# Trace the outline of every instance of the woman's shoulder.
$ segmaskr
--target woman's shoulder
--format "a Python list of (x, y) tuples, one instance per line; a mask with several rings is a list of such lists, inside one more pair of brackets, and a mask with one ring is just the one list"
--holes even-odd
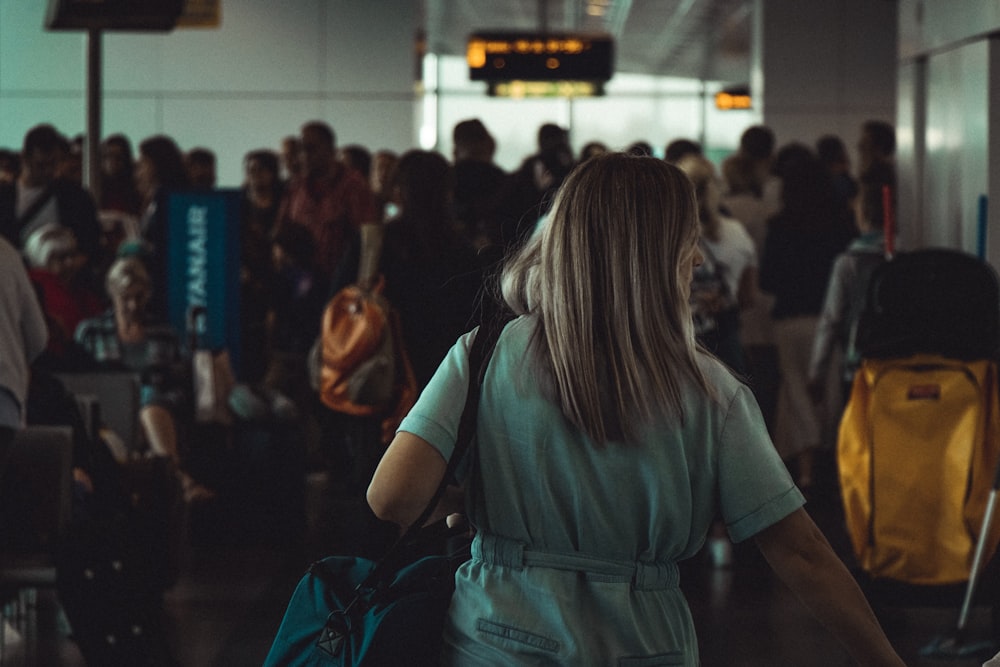
[(746, 384), (727, 367), (722, 361), (711, 355), (700, 351), (696, 356), (697, 363), (708, 384), (715, 392), (719, 401), (723, 405), (728, 405), (734, 397)]

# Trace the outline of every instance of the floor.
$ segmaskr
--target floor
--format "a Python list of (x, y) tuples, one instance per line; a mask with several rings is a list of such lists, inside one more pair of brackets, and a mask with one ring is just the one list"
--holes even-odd
[[(352, 507), (321, 472), (307, 475), (305, 538), (298, 540), (255, 540), (242, 544), (202, 537), (202, 544), (192, 544), (184, 556), (183, 575), (165, 597), (166, 634), (175, 663), (186, 667), (261, 665), (288, 599), (306, 565), (315, 558), (338, 552), (360, 529), (345, 518)], [(753, 546), (734, 549), (730, 566), (715, 567), (708, 551), (682, 566), (684, 585), (699, 633), (703, 665), (735, 667), (812, 666), (820, 667), (853, 664), (839, 645), (819, 626), (785, 587), (776, 581)], [(16, 627), (7, 622), (1, 665), (77, 666), (83, 664), (52, 591), (39, 590), (33, 610)], [(979, 667), (982, 657), (925, 658), (919, 651), (938, 638), (949, 636), (957, 623), (958, 606), (891, 607), (878, 610), (887, 632), (908, 666), (951, 665), (955, 667)], [(836, 549), (848, 558), (835, 494), (819, 490), (807, 506)], [(989, 607), (973, 607), (962, 648), (990, 635)]]

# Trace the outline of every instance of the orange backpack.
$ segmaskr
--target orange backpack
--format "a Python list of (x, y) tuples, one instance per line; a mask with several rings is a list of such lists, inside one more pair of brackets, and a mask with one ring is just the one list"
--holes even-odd
[[(386, 440), (391, 438), (398, 424), (415, 402), (418, 392), (416, 380), (403, 342), (398, 315), (383, 295), (384, 277), (378, 276), (371, 280), (362, 280), (337, 292), (328, 303), (323, 313), (318, 348), (318, 387), (320, 399), (330, 410), (355, 416), (383, 418), (383, 434)], [(365, 245), (378, 247), (380, 243), (368, 241)]]

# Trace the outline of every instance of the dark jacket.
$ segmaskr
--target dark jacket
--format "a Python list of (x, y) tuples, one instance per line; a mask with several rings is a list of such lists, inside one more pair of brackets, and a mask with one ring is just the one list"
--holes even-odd
[(846, 225), (831, 224), (820, 227), (809, 227), (793, 216), (783, 212), (770, 219), (759, 271), (759, 284), (761, 289), (776, 296), (771, 316), (776, 320), (801, 316), (814, 316), (820, 314), (833, 262), (837, 255), (843, 251), (851, 238)]
[[(89, 192), (73, 182), (64, 180), (55, 180), (51, 186), (56, 203), (60, 224), (71, 229), (75, 234), (78, 247), (88, 258), (91, 263), (97, 258), (100, 247), (101, 229), (94, 200)], [(17, 185), (3, 182), (0, 186), (0, 233), (16, 247), (22, 248), (21, 232), (26, 223), (18, 220), (16, 213), (17, 207)]]
[(386, 282), (384, 295), (399, 313), (404, 341), (419, 386), (424, 387), (458, 337), (477, 326), (477, 299), (483, 284), (483, 270), (472, 247), (458, 237), (436, 244), (433, 248), (418, 241), (416, 227), (404, 217), (391, 223), (386, 230), (380, 267)]

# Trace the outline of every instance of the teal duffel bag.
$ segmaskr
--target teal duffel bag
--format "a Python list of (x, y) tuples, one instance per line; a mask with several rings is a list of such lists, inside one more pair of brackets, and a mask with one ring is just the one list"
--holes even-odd
[(470, 349), (470, 373), (469, 388), (460, 422), (455, 447), (444, 475), (426, 508), (379, 562), (353, 557), (331, 557), (315, 562), (296, 587), (265, 663), (265, 667), (338, 665), (375, 667), (403, 664), (416, 667), (438, 664), (442, 645), (443, 628), (454, 587), (454, 573), (459, 565), (470, 558), (471, 536), (466, 528), (447, 528), (444, 520), (425, 527), (474, 437), (482, 380), (497, 340), (507, 320), (498, 318), (477, 332)]
[(265, 666), (284, 667), (292, 665), (358, 665), (373, 666), (406, 664), (418, 666), (438, 664), (440, 657), (444, 622), (454, 587), (454, 569), (468, 556), (428, 555), (395, 570), (372, 576), (376, 563), (368, 559), (349, 557), (330, 557), (314, 562), (300, 581), (289, 602), (286, 612), (265, 662)]

